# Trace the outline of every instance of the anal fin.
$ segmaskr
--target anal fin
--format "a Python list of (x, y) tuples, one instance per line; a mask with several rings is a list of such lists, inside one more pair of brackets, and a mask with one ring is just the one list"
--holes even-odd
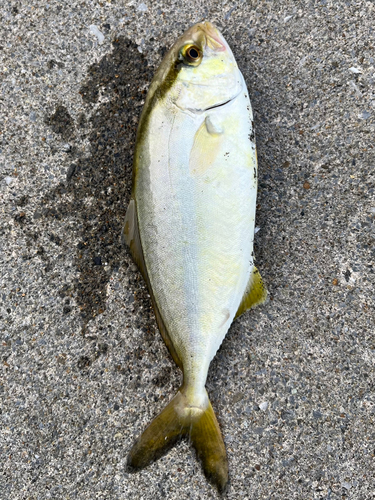
[(257, 305), (264, 303), (267, 297), (267, 291), (264, 286), (263, 281), (259, 272), (257, 268), (254, 266), (251, 274), (243, 297), (239, 307), (235, 316), (235, 320), (246, 311)]
[(167, 346), (176, 364), (182, 369), (182, 364), (173, 345), (155, 299), (148, 274), (139, 233), (137, 209), (135, 200), (132, 198), (129, 203), (125, 218), (125, 222), (121, 236), (121, 241), (129, 247), (133, 260), (137, 265), (147, 285), (150, 294), (155, 315), (159, 330), (165, 343)]

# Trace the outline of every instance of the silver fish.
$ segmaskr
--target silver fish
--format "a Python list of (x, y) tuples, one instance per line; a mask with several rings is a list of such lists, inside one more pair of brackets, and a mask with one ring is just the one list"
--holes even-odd
[(253, 246), (257, 183), (257, 160), (253, 129), (253, 116), (245, 82), (229, 46), (219, 31), (208, 21), (191, 26), (175, 43), (163, 60), (152, 81), (139, 123), (133, 169), (133, 189), (122, 236), (148, 285), (159, 329), (176, 363), (183, 370), (183, 384), (169, 404), (149, 425), (130, 451), (128, 462), (129, 468), (142, 468), (156, 459), (182, 437), (187, 436), (195, 449), (208, 479), (222, 491), (226, 489), (228, 478), (228, 466), (224, 442), (205, 387), (209, 366), (234, 319), (248, 309), (265, 301), (267, 293), (253, 261)]

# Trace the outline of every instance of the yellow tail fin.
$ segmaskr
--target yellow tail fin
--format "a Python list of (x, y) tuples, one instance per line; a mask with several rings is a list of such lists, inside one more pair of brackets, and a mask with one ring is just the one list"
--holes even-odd
[(207, 479), (215, 485), (220, 492), (225, 492), (228, 481), (228, 466), (225, 447), (218, 423), (209, 400), (206, 408), (192, 406), (188, 401), (184, 389), (180, 388), (176, 395), (166, 407), (148, 426), (132, 448), (129, 454), (127, 463), (130, 470), (143, 468), (162, 456), (177, 442), (184, 437), (188, 438), (194, 447), (201, 462)]

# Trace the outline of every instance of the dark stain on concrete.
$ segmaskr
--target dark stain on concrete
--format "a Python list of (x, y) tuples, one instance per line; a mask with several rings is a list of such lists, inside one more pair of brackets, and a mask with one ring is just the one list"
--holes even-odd
[[(106, 305), (106, 287), (112, 271), (116, 272), (124, 258), (124, 251), (120, 243), (120, 234), (131, 190), (132, 168), (132, 159), (138, 120), (146, 91), (141, 89), (150, 82), (153, 72), (143, 55), (138, 52), (136, 44), (121, 37), (113, 41), (113, 52), (103, 57), (103, 59), (89, 68), (87, 78), (81, 86), (80, 93), (87, 108), (86, 116), (82, 115), (75, 124), (64, 106), (60, 105), (46, 123), (65, 140), (77, 129), (87, 130), (91, 149), (89, 157), (84, 157), (75, 150), (68, 158), (72, 162), (67, 168), (66, 181), (47, 194), (43, 201), (41, 215), (45, 220), (52, 219), (64, 221), (64, 215), (75, 216), (75, 232), (69, 227), (64, 228), (67, 240), (77, 241), (75, 261), (79, 274), (73, 285), (73, 294), (80, 309), (80, 313), (84, 326), (91, 319), (105, 310)], [(89, 116), (94, 104), (98, 101), (100, 92), (106, 95), (106, 100)]]
[(58, 105), (55, 110), (53, 114), (45, 119), (45, 123), (50, 126), (53, 132), (60, 135), (64, 140), (68, 140), (74, 136), (75, 129), (74, 122), (66, 107), (62, 105)]

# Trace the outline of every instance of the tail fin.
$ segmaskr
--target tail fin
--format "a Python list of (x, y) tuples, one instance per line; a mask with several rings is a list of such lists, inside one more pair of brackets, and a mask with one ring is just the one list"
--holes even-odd
[(182, 387), (177, 394), (167, 406), (149, 425), (131, 449), (127, 461), (129, 469), (139, 469), (145, 467), (162, 456), (177, 442), (184, 437), (188, 437), (196, 451), (201, 462), (207, 479), (215, 485), (221, 493), (225, 491), (228, 483), (228, 467), (225, 447), (218, 423), (209, 400), (206, 409), (190, 405)]

